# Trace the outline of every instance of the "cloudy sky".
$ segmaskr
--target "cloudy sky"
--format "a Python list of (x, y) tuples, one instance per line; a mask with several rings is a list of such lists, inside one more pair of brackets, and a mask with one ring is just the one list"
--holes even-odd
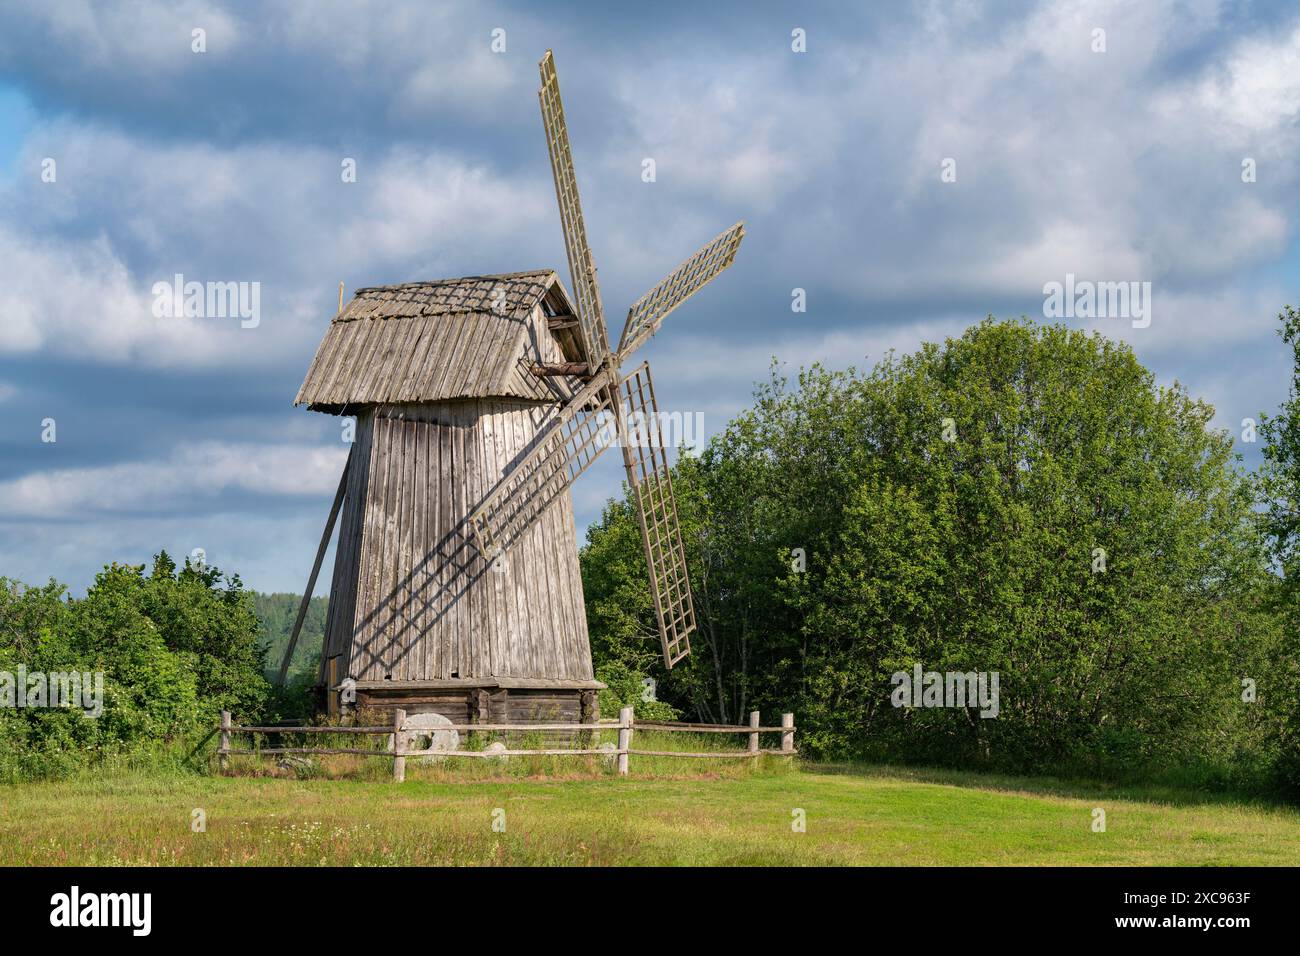
[[(793, 368), (816, 361), (840, 368), (958, 332), (987, 314), (1043, 316), (1045, 282), (1151, 282), (1150, 326), (1115, 317), (1068, 321), (1129, 341), (1149, 368), (1214, 403), (1222, 427), (1273, 409), (1284, 396), (1286, 369), (1274, 326), (1281, 305), (1300, 302), (1300, 12), (1293, 3), (972, 3), (899, 5), (665, 4), (334, 2), (251, 5), (213, 0), (30, 3), (0, 0), (0, 574), (37, 584), (52, 576), (81, 592), (102, 564), (200, 548), (257, 590), (302, 590), (345, 454), (337, 419), (292, 407), (292, 399), (336, 305), (337, 288), (553, 267), (569, 282), (536, 95), (539, 56), (554, 48), (605, 307), (617, 328), (628, 304), (707, 239), (742, 217), (749, 231), (735, 266), (673, 317), (647, 347), (662, 407), (701, 413), (710, 434), (746, 403), (773, 356)], [(260, 283), (260, 320), (154, 317), (152, 286), (180, 272), (187, 280)], [(618, 489), (622, 468), (606, 460), (574, 489), (580, 526)], [(792, 312), (792, 289), (806, 289), (807, 312)], [(342, 182), (343, 159), (356, 160), (357, 182)], [(656, 181), (642, 181), (643, 159), (655, 159)], [(54, 419), (57, 441), (42, 441), (44, 420)], [(194, 52), (194, 29), (205, 30), (206, 52)], [(792, 50), (794, 30), (804, 30), (806, 53)], [(505, 52), (492, 50), (494, 30), (504, 30)]]

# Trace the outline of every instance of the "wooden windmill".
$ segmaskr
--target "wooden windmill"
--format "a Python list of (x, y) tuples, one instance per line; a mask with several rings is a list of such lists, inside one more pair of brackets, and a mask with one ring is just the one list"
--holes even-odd
[(294, 404), (356, 418), (355, 439), (281, 672), (282, 680), (335, 519), (342, 516), (320, 675), (334, 708), (340, 686), (355, 691), (357, 703), (436, 712), (456, 720), (519, 721), (592, 716), (596, 688), (588, 639), (570, 487), (605, 449), (619, 444), (638, 513), (664, 660), (670, 668), (688, 654), (695, 617), (663, 434), (648, 365), (643, 362), (624, 374), (624, 363), (680, 304), (732, 263), (744, 232), (741, 222), (714, 238), (632, 306), (616, 349), (610, 347), (593, 259), (587, 241), (555, 68), (549, 50), (541, 62), (540, 101), (575, 296), (571, 299), (554, 271), (547, 270), (360, 289), (332, 320)]

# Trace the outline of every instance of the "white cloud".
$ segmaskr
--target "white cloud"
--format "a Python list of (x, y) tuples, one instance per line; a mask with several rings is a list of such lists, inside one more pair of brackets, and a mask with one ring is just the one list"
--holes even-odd
[[(444, 154), (417, 156), (401, 148), (358, 157), (358, 183), (341, 182), (341, 155), (317, 148), (297, 149), (272, 143), (224, 149), (203, 145), (162, 146), (94, 128), (60, 123), (38, 129), (26, 147), (24, 164), (39, 169), (39, 156), (57, 154), (59, 181), (10, 183), (0, 195), (15, 212), (0, 222), (0, 354), (41, 352), (97, 361), (165, 367), (271, 363), (315, 345), (334, 306), (329, 290), (341, 278), (353, 289), (397, 272), (402, 280), (536, 267), (543, 220), (554, 213), (541, 162), (536, 179), (521, 183)], [(199, 282), (259, 282), (262, 315), (256, 328), (241, 328), (239, 319), (153, 317), (151, 287), (178, 274)], [(84, 223), (102, 222), (106, 231), (87, 239)], [(517, 248), (509, 260), (500, 257), (500, 249)], [(490, 256), (500, 268), (483, 269)]]
[[(1218, 133), (1232, 138), (1234, 145), (1249, 146), (1283, 137), (1294, 143), (1296, 136), (1295, 122), (1300, 116), (1300, 26), (1280, 36), (1246, 38), (1232, 48), (1219, 67), (1199, 79), (1191, 91), (1191, 105), (1199, 108), (1215, 120)], [(1176, 105), (1165, 101), (1166, 108)]]
[[(933, 13), (927, 32), (858, 50), (853, 82), (823, 84), (816, 97), (758, 96), (782, 130), (839, 131), (829, 156), (817, 139), (799, 138), (799, 175), (816, 183), (817, 202), (801, 201), (782, 221), (783, 260), (801, 262), (805, 284), (821, 283), (863, 300), (911, 296), (918, 288), (977, 298), (1024, 296), (1068, 271), (1097, 278), (1201, 282), (1282, 254), (1295, 228), (1283, 187), (1300, 179), (1300, 149), (1294, 148), (1300, 99), (1295, 63), (1299, 31), (1288, 29), (1283, 39), (1219, 36), (1219, 4), (1042, 4), (1023, 20), (981, 27), (990, 34), (973, 43), (966, 14), (957, 30)], [(1166, 59), (1188, 50), (1200, 55), (1217, 39), (1215, 54), (1189, 76), (1166, 79)], [(1242, 155), (1268, 156), (1267, 180), (1252, 188), (1239, 182)], [(940, 182), (940, 164), (945, 157), (957, 160), (957, 182)], [(1107, 53), (1091, 52), (1091, 30), (1107, 30)], [(846, 270), (842, 249), (858, 253), (858, 267)], [(1219, 135), (1225, 123), (1238, 123), (1238, 136)]]
[(160, 510), (177, 507), (201, 508), (222, 492), (232, 490), (272, 496), (317, 496), (334, 491), (347, 454), (346, 449), (284, 445), (276, 446), (207, 442), (180, 446), (164, 459), (34, 472), (0, 484), (0, 517), (74, 518), (87, 514)]
[(1154, 286), (1152, 290), (1150, 325), (1146, 328), (1134, 328), (1129, 318), (1108, 318), (1070, 323), (1129, 343), (1141, 360), (1191, 367), (1200, 362), (1221, 363), (1228, 351), (1245, 346), (1252, 352), (1267, 352), (1275, 337), (1276, 317), (1286, 297), (1285, 290), (1272, 282), (1265, 285), (1246, 287), (1232, 285), (1205, 291), (1171, 289)]
[[(490, 53), (490, 33), (474, 5), (466, 4), (391, 3), (380, 0), (325, 0), (260, 9), (246, 19), (228, 9), (228, 3), (181, 0), (174, 3), (146, 0), (101, 5), (85, 0), (66, 0), (57, 4), (33, 4), (6, 12), (10, 36), (46, 39), (68, 54), (58, 65), (65, 76), (111, 74), (114, 84), (148, 101), (175, 94), (167, 80), (194, 82), (211, 63), (256, 73), (270, 82), (294, 81), (292, 74), (276, 74), (273, 63), (293, 64), (290, 69), (311, 68), (326, 87), (339, 76), (354, 88), (373, 84), (384, 92), (394, 114), (410, 120), (427, 119), (435, 108), (460, 107), (470, 101), (507, 90), (517, 83), (504, 57)], [(535, 22), (532, 16), (515, 12), (508, 21), (522, 35)], [(191, 48), (193, 29), (205, 30), (207, 53), (197, 54)], [(19, 59), (26, 49), (0, 46), (0, 58)], [(480, 43), (464, 43), (465, 36), (478, 36)]]
[(156, 79), (159, 71), (174, 71), (193, 64), (192, 29), (201, 28), (206, 31), (209, 51), (228, 49), (238, 41), (241, 29), (235, 18), (215, 4), (185, 0), (172, 3), (153, 0), (135, 0), (129, 3), (99, 4), (84, 0), (67, 0), (57, 4), (34, 4), (23, 8), (22, 14), (61, 46), (78, 51), (76, 68), (132, 72)]
[(0, 353), (55, 352), (96, 361), (121, 362), (142, 359), (151, 364), (202, 362), (228, 350), (221, 348), (215, 319), (155, 319), (147, 286), (132, 277), (106, 236), (60, 243), (21, 235), (0, 223), (0, 284), (6, 292), (0, 302)]
[[(769, 209), (782, 197), (801, 184), (808, 173), (804, 155), (808, 144), (796, 141), (786, 120), (801, 107), (797, 95), (761, 81), (762, 61), (747, 57), (730, 63), (724, 72), (700, 62), (658, 65), (633, 77), (625, 73), (616, 95), (629, 131), (606, 146), (603, 161), (611, 174), (639, 180), (643, 158), (655, 158), (657, 179), (702, 195), (743, 203), (756, 211)], [(716, 77), (701, 84), (701, 76)]]
[[(195, 548), (203, 549), (207, 564), (241, 576), (245, 586), (258, 590), (300, 592), (306, 582), (329, 506), (325, 499), (318, 508), (285, 515), (265, 515), (251, 521), (246, 514), (217, 511), (190, 515), (132, 515), (128, 521), (107, 515), (76, 522), (0, 521), (0, 576), (39, 586), (51, 577), (70, 586), (74, 593), (82, 593), (103, 566), (112, 562), (148, 565), (154, 555), (165, 548), (178, 562)], [(331, 550), (318, 577), (316, 595), (328, 595), (333, 556)]]

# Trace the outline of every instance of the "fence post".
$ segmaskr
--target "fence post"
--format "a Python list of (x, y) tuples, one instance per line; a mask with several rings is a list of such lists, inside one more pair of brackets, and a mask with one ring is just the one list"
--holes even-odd
[(395, 782), (399, 783), (404, 782), (405, 774), (405, 742), (402, 731), (406, 715), (406, 710), (399, 708), (394, 709), (393, 725), (394, 729), (393, 734), (394, 757), (393, 762), (393, 777)]
[(782, 731), (782, 741), (781, 748), (783, 752), (794, 752), (794, 715), (791, 713), (786, 713), (782, 715), (782, 727), (787, 729)]
[(618, 773), (622, 776), (627, 776), (629, 771), (629, 751), (632, 739), (633, 707), (629, 706), (620, 709), (620, 720), (618, 746)]
[(229, 761), (228, 754), (230, 747), (230, 729), (232, 725), (231, 712), (225, 710), (221, 712), (221, 741), (219, 751), (219, 768), (223, 773), (227, 770)]
[[(751, 756), (758, 756), (759, 752), (759, 733), (755, 731), (749, 734), (748, 745), (748, 750)], [(749, 727), (756, 728), (760, 726), (760, 711), (754, 711), (749, 713)]]

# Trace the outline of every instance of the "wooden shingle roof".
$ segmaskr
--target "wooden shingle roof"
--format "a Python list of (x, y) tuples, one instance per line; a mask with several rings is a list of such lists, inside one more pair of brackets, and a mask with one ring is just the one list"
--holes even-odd
[(533, 320), (538, 304), (547, 315), (570, 314), (573, 306), (553, 269), (357, 289), (353, 298), (331, 322), (294, 402), (317, 410), (339, 412), (346, 406), (488, 397), (511, 397), (544, 401), (555, 399), (553, 388), (530, 374), (527, 368), (534, 362), (574, 361), (577, 357), (570, 342), (558, 343), (544, 325)]

